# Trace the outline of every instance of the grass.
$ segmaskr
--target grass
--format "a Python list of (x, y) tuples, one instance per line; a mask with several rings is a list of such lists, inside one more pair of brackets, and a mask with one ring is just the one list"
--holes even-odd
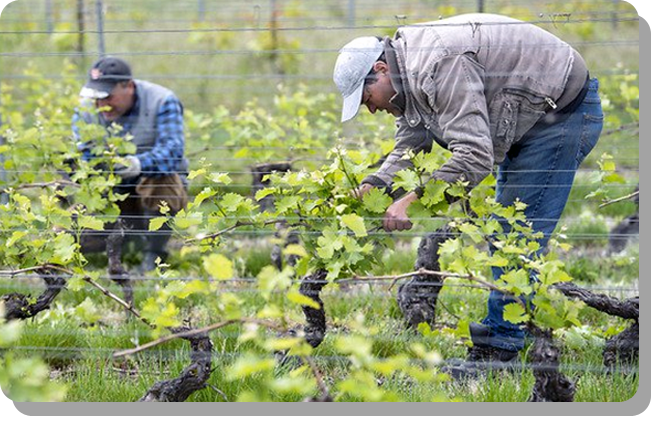
[[(109, 359), (91, 357), (75, 360), (56, 378), (69, 386), (67, 401), (131, 401), (141, 397), (155, 381), (176, 377), (189, 362), (187, 346), (182, 342), (172, 344), (166, 354), (154, 352), (138, 356), (135, 360), (114, 362)], [(397, 394), (406, 401), (420, 401), (435, 396), (442, 398), (471, 402), (524, 402), (530, 395), (534, 380), (530, 370), (523, 370), (516, 374), (492, 374), (488, 379), (462, 384), (446, 381), (434, 386), (425, 386), (406, 376), (379, 377), (378, 381), (387, 392)], [(573, 363), (567, 355), (563, 359), (564, 373), (572, 379), (576, 379), (578, 388), (576, 400), (584, 402), (615, 401), (624, 401), (633, 396), (637, 388), (637, 379), (616, 373), (606, 374), (601, 371), (601, 348), (597, 347), (579, 355)], [(223, 392), (224, 396), (212, 389), (205, 389), (194, 394), (189, 400), (196, 401), (226, 401), (238, 399), (238, 394), (243, 391), (261, 390), (262, 373), (236, 380), (230, 380), (226, 375), (226, 368), (240, 352), (228, 354), (217, 349), (214, 358), (216, 368), (208, 383)], [(313, 359), (327, 377), (329, 386), (336, 386), (337, 381), (342, 380), (350, 369), (349, 364), (331, 350), (331, 344), (336, 341), (336, 334), (332, 333), (314, 353)], [(404, 333), (395, 337), (393, 354), (403, 350), (410, 337)], [(274, 392), (269, 396), (271, 401), (292, 401), (301, 399), (291, 394), (281, 395)], [(430, 345), (444, 351), (456, 348), (450, 341), (446, 339)], [(444, 357), (461, 357), (461, 353), (443, 353)], [(382, 346), (378, 345), (378, 357), (382, 359)], [(283, 369), (276, 369), (275, 375), (279, 376)], [(354, 400), (354, 398), (344, 396), (340, 399)]]

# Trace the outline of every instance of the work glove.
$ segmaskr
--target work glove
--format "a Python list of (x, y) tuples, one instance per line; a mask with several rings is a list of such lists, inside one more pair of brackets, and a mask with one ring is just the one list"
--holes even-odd
[(114, 168), (114, 173), (118, 175), (124, 179), (130, 179), (139, 176), (141, 173), (141, 164), (139, 159), (135, 156), (130, 155), (125, 157), (125, 165), (121, 164), (116, 164)]

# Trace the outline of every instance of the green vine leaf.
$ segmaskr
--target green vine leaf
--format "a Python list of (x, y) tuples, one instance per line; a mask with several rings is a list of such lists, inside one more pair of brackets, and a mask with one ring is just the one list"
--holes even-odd
[(149, 220), (149, 231), (156, 231), (163, 227), (164, 224), (168, 221), (168, 217), (156, 217)]
[(203, 266), (207, 273), (217, 280), (226, 280), (233, 277), (233, 264), (228, 258), (220, 254), (212, 254), (203, 257)]
[(417, 172), (413, 170), (407, 169), (406, 170), (402, 170), (397, 173), (396, 174), (392, 188), (394, 192), (395, 191), (402, 188), (407, 192), (409, 192), (419, 187), (421, 183), (421, 180)]
[(301, 294), (297, 291), (291, 291), (287, 293), (287, 299), (292, 302), (299, 305), (304, 306), (310, 307), (316, 309), (320, 309), (320, 304), (311, 298)]
[(364, 220), (361, 216), (354, 214), (347, 214), (341, 216), (341, 224), (354, 232), (355, 236), (360, 237), (364, 237), (368, 235), (364, 222)]
[(525, 309), (523, 305), (516, 303), (511, 303), (504, 306), (504, 319), (512, 323), (518, 324), (526, 322), (530, 319), (529, 315), (525, 311)]
[(83, 215), (78, 217), (78, 223), (80, 227), (93, 230), (104, 230), (104, 222), (100, 219), (96, 218), (92, 216)]
[(382, 190), (375, 187), (372, 187), (363, 197), (363, 207), (367, 210), (373, 213), (383, 214), (390, 205), (391, 205), (392, 201), (391, 197)]

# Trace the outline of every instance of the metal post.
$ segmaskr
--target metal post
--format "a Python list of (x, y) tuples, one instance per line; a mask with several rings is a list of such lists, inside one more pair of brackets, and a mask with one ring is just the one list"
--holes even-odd
[(205, 0), (198, 0), (198, 21), (203, 21), (205, 20), (205, 16), (206, 10)]
[(53, 4), (51, 0), (45, 0), (45, 17), (47, 29), (48, 34), (52, 34), (54, 30)]
[(356, 7), (355, 0), (348, 0), (348, 26), (350, 27), (354, 27), (356, 19), (355, 15)]
[[(7, 174), (4, 168), (5, 157), (3, 153), (0, 153), (0, 185), (4, 188), (7, 184)], [(8, 204), (8, 194), (4, 192), (0, 192), (0, 204)], [(4, 144), (4, 141), (1, 130), (2, 130), (2, 114), (0, 110), (0, 146)], [(2, 99), (1, 94), (1, 84), (0, 87), (0, 104)]]
[(477, 5), (478, 3), (478, 13), (484, 13), (484, 0), (478, 0)]
[(619, 0), (613, 0), (612, 21), (612, 26), (615, 31), (618, 27), (618, 14)]
[(79, 54), (79, 58), (77, 58), (77, 63), (80, 67), (84, 67), (85, 62), (85, 58), (83, 54), (85, 46), (85, 21), (84, 0), (77, 0), (77, 19), (78, 27), (77, 50)]
[(96, 0), (96, 6), (97, 22), (99, 42), (98, 47), (99, 45), (99, 56), (101, 57), (105, 55), (104, 27), (103, 10), (103, 0)]
[(277, 0), (270, 0), (270, 20), (269, 25), (271, 42), (270, 47), (271, 53), (270, 51), (269, 57), (273, 65), (274, 71), (277, 74), (282, 74), (281, 69), (279, 62), (278, 48), (279, 48), (277, 23), (278, 15), (277, 4)]

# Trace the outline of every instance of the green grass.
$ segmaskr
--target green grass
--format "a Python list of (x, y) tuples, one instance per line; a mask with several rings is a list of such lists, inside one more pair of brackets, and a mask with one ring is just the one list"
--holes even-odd
[[(132, 401), (138, 399), (157, 381), (176, 377), (189, 362), (189, 346), (182, 340), (173, 341), (127, 359), (110, 359), (111, 352), (150, 341), (150, 333), (147, 327), (136, 321), (125, 322), (119, 310), (112, 311), (99, 294), (87, 293), (108, 316), (94, 326), (87, 326), (75, 317), (44, 317), (25, 324), (24, 333), (15, 352), (41, 355), (54, 369), (54, 378), (69, 387), (67, 401)], [(439, 353), (443, 359), (464, 357), (466, 348), (460, 340), (448, 334), (438, 334), (427, 337), (406, 330), (394, 300), (394, 294), (387, 289), (379, 289), (376, 293), (327, 289), (323, 293), (328, 319), (328, 332), (324, 342), (313, 352), (313, 359), (327, 376), (328, 384), (335, 394), (337, 382), (345, 378), (350, 370), (349, 361), (340, 355), (335, 346), (338, 340), (354, 334), (355, 319), (363, 314), (366, 327), (372, 332), (366, 339), (372, 340), (374, 357), (382, 359), (401, 354), (411, 354), (411, 344), (418, 342)], [(458, 401), (524, 401), (530, 396), (533, 380), (530, 370), (518, 374), (493, 376), (488, 379), (461, 386), (452, 382), (442, 382), (437, 386), (420, 384), (405, 376), (381, 377), (383, 389), (408, 401), (419, 401), (436, 396), (441, 400)], [(633, 395), (637, 387), (637, 379), (602, 372), (600, 339), (596, 342), (574, 348), (564, 348), (563, 363), (567, 375), (578, 381), (577, 401), (625, 401)], [(249, 344), (238, 342), (239, 327), (229, 327), (211, 334), (215, 345), (214, 370), (209, 383), (224, 392), (224, 397), (211, 388), (195, 393), (189, 401), (220, 401), (237, 400), (242, 391), (263, 390), (261, 375), (239, 379), (229, 380), (226, 370), (240, 354), (251, 351), (267, 358), (272, 356)], [(457, 294), (445, 289), (440, 295), (441, 306), (457, 310), (462, 315), (480, 316), (484, 313), (485, 294), (478, 291), (463, 290)], [(611, 318), (591, 309), (583, 309), (581, 320), (591, 326), (606, 327), (619, 324)], [(302, 399), (294, 395), (264, 392), (272, 401), (291, 401)], [(441, 310), (437, 322), (441, 323), (452, 316)], [(68, 291), (63, 291), (62, 304), (73, 300)], [(296, 307), (290, 317), (297, 322), (300, 318), (300, 311)], [(252, 293), (245, 297), (250, 308), (253, 303)], [(54, 311), (66, 311), (58, 306)], [(601, 338), (603, 332), (598, 332), (596, 338)]]

